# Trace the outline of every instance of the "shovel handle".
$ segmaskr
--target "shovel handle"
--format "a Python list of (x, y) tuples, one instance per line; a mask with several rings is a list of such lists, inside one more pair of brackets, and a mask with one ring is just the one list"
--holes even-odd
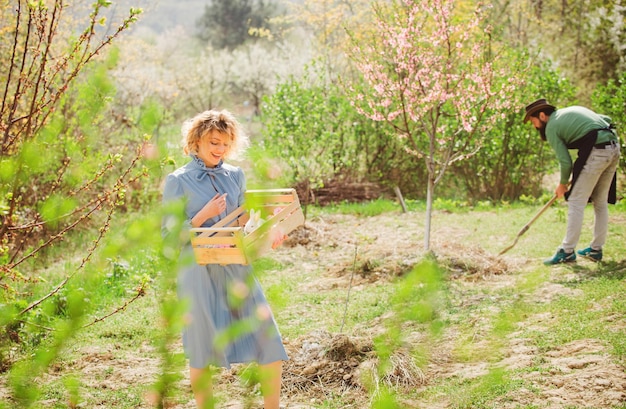
[(522, 229), (518, 234), (519, 235), (520, 235), (526, 232), (531, 225), (555, 202), (558, 197), (556, 194), (535, 214), (535, 215)]
[(513, 244), (504, 249), (498, 254), (499, 256), (505, 253), (516, 245), (519, 239), (530, 227), (545, 211), (547, 209), (555, 202), (558, 197), (556, 194), (535, 214), (535, 215), (527, 224), (523, 226), (521, 230), (518, 233)]

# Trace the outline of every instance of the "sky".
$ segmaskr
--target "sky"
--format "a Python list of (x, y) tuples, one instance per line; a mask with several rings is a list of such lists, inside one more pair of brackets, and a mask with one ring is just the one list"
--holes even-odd
[(107, 16), (112, 21), (119, 21), (126, 15), (131, 7), (138, 7), (144, 10), (138, 21), (133, 28), (133, 33), (146, 35), (155, 34), (159, 34), (179, 26), (184, 28), (191, 34), (195, 29), (195, 22), (202, 14), (209, 0), (119, 0), (113, 2), (108, 11)]

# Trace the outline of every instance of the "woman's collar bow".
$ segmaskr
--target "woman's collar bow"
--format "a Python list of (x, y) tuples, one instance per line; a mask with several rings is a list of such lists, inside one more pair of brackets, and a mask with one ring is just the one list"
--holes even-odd
[(198, 180), (202, 180), (206, 176), (212, 174), (223, 174), (228, 175), (230, 171), (223, 166), (223, 162), (221, 159), (216, 167), (210, 168), (212, 167), (207, 167), (205, 163), (201, 159), (194, 155), (192, 155), (194, 165), (199, 171), (197, 177)]

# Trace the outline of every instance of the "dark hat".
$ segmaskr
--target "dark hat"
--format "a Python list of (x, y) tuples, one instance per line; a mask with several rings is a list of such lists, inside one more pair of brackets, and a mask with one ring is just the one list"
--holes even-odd
[(542, 110), (547, 108), (551, 108), (556, 111), (556, 107), (547, 103), (546, 99), (542, 98), (537, 100), (530, 104), (526, 106), (526, 114), (524, 118), (524, 122), (528, 121), (530, 117), (531, 116), (536, 113)]

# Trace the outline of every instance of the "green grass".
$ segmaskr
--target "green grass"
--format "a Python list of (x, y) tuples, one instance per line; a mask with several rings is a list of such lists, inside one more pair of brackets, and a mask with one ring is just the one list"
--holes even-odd
[(344, 202), (336, 204), (332, 204), (321, 208), (313, 206), (309, 206), (309, 214), (313, 216), (321, 214), (333, 213), (342, 214), (351, 214), (365, 217), (378, 215), (383, 213), (397, 211), (399, 208), (397, 203), (386, 199), (376, 199), (371, 201), (356, 203), (348, 202)]
[[(526, 258), (531, 265), (509, 273), (510, 285), (488, 287), (470, 281), (452, 280), (445, 274), (416, 276), (408, 274), (351, 288), (349, 296), (345, 286), (309, 287), (309, 291), (301, 291), (302, 285), (325, 276), (322, 267), (306, 276), (278, 274), (286, 268), (297, 268), (298, 259), (291, 265), (283, 265), (269, 256), (255, 261), (254, 270), (263, 287), (285, 339), (293, 340), (321, 329), (334, 333), (342, 332), (352, 335), (365, 335), (375, 322), (385, 330), (377, 344), (381, 356), (388, 354), (410, 333), (426, 334), (423, 345), (414, 345), (416, 354), (427, 359), (439, 359), (428, 353), (430, 349), (436, 350), (447, 330), (455, 332), (454, 343), (448, 351), (453, 362), (466, 365), (485, 364), (486, 372), (471, 378), (454, 377), (430, 379), (428, 385), (415, 390), (391, 391), (392, 395), (371, 400), (375, 407), (390, 409), (400, 400), (428, 403), (444, 400), (449, 408), (496, 408), (522, 388), (539, 393), (519, 374), (546, 370), (540, 355), (576, 340), (597, 339), (616, 362), (626, 363), (626, 339), (619, 325), (626, 313), (626, 239), (625, 223), (611, 224), (604, 263), (581, 262), (576, 265), (551, 268), (542, 265), (541, 259), (550, 255), (559, 244), (565, 229), (565, 206), (557, 204), (538, 219), (507, 255), (515, 259)], [(45, 378), (39, 390), (42, 407), (66, 407), (68, 399), (78, 400), (85, 407), (145, 408), (144, 396), (156, 379), (157, 373), (146, 373), (145, 379), (122, 390), (102, 387), (117, 374), (113, 363), (140, 358), (162, 360), (163, 314), (173, 293), (174, 281), (166, 263), (151, 246), (137, 247), (128, 237), (137, 237), (137, 229), (154, 223), (131, 214), (118, 221), (120, 228), (102, 253), (62, 291), (28, 316), (40, 325), (53, 327), (72, 317), (72, 296), (78, 295), (84, 306), (83, 324), (111, 313), (132, 297), (138, 285), (147, 283), (145, 295), (105, 320), (79, 330), (66, 342), (52, 367), (64, 375)], [(432, 222), (434, 239), (460, 245), (460, 256), (477, 248), (490, 258), (513, 241), (519, 229), (533, 217), (544, 201), (527, 199), (527, 203), (495, 205), (490, 203), (472, 204), (441, 200), (436, 202)], [(401, 216), (399, 204), (381, 199), (361, 204), (344, 203), (324, 208), (309, 208), (309, 217), (326, 218), (333, 214), (352, 214), (362, 218), (385, 214), (399, 215), (399, 223), (406, 217), (424, 219), (423, 202), (408, 202), (410, 212)], [(22, 290), (32, 292), (31, 300), (38, 298), (77, 266), (82, 255), (75, 251), (85, 236), (81, 235), (68, 243), (68, 251), (54, 250), (59, 261), (40, 273), (48, 284), (27, 285)], [(504, 357), (509, 337), (515, 333), (540, 351), (533, 366), (518, 371), (502, 369), (497, 363)], [(179, 346), (170, 345), (171, 371), (175, 380), (170, 401), (184, 404), (191, 399), (189, 390), (179, 382), (185, 375), (185, 359)], [(48, 348), (49, 342), (39, 327), (24, 327), (21, 333), (25, 342), (16, 351), (26, 356), (38, 348)], [(548, 282), (578, 291), (548, 300), (537, 300), (532, 296)], [(317, 408), (351, 407), (350, 400), (338, 392), (330, 391), (324, 400), (314, 402)], [(88, 385), (75, 365), (88, 359), (100, 359), (101, 366)], [(538, 314), (550, 314), (549, 330), (536, 330), (530, 324)], [(581, 244), (590, 239), (591, 210), (587, 208)], [(611, 215), (626, 218), (623, 207), (610, 208)], [(359, 237), (362, 247), (374, 243), (374, 237)], [(346, 244), (342, 254), (349, 260), (353, 244)], [(421, 235), (416, 231), (416, 252), (422, 247)], [(7, 343), (3, 341), (0, 354), (8, 354)], [(0, 398), (0, 408), (14, 406)], [(7, 374), (0, 373), (0, 392)], [(384, 263), (383, 258), (366, 262)]]
[(511, 373), (498, 368), (493, 368), (485, 374), (470, 380), (465, 379), (453, 378), (446, 380), (440, 385), (430, 388), (421, 395), (426, 395), (429, 399), (435, 402), (443, 396), (447, 396), (451, 402), (449, 407), (457, 409), (484, 408), (491, 408), (495, 409), (501, 407), (501, 403), (493, 403), (496, 399), (505, 396), (506, 394), (527, 386), (523, 381), (513, 378)]
[(619, 320), (626, 316), (626, 281), (623, 280), (623, 272), (618, 277), (612, 276), (597, 275), (583, 282), (568, 284), (572, 287), (581, 290), (583, 295), (576, 297), (561, 297), (551, 303), (536, 309), (536, 312), (549, 312), (558, 318), (558, 322), (547, 332), (530, 333), (538, 346), (543, 350), (550, 350), (556, 347), (576, 340), (587, 339), (597, 339), (610, 347), (610, 353), (622, 362), (626, 362), (626, 338), (623, 332), (606, 325), (609, 320)]
[[(490, 211), (498, 208), (511, 209), (527, 208), (529, 206), (545, 204), (550, 199), (550, 195), (545, 195), (539, 198), (523, 198), (518, 202), (496, 204), (488, 200), (471, 203), (467, 201), (450, 199), (436, 198), (433, 202), (433, 210), (464, 214), (473, 211)], [(336, 213), (341, 214), (351, 214), (364, 217), (371, 216), (375, 216), (383, 213), (394, 212), (401, 210), (400, 206), (396, 200), (392, 200), (381, 198), (358, 203), (348, 202), (335, 203), (322, 208), (314, 206), (309, 206), (309, 214), (313, 216), (320, 214)], [(424, 200), (417, 200), (407, 199), (405, 202), (408, 211), (417, 212), (423, 212), (426, 208), (426, 204)]]

